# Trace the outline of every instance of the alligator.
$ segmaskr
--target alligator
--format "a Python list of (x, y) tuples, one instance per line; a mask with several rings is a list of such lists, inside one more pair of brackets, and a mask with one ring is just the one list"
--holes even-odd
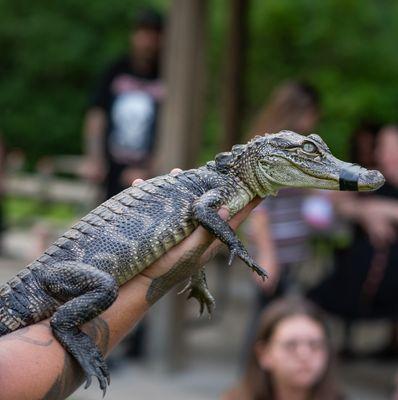
[[(382, 173), (336, 159), (323, 140), (316, 134), (305, 136), (289, 131), (255, 137), (245, 145), (234, 145), (231, 151), (218, 154), (214, 160), (201, 167), (153, 178), (128, 188), (97, 207), (68, 230), (39, 257), (6, 283), (0, 286), (0, 336), (50, 317), (50, 323), (54, 336), (79, 363), (86, 375), (86, 388), (91, 382), (91, 376), (97, 377), (104, 393), (109, 381), (109, 373), (101, 353), (90, 337), (80, 330), (80, 326), (96, 317), (113, 303), (117, 296), (119, 287), (141, 272), (187, 236), (200, 224), (228, 246), (230, 252), (229, 265), (236, 255), (263, 278), (267, 276), (266, 271), (251, 258), (244, 246), (230, 227), (216, 212), (222, 206), (227, 206), (231, 217), (257, 196), (275, 195), (281, 187), (300, 187), (339, 190), (367, 191), (379, 188), (385, 182)], [(184, 290), (199, 301), (202, 312), (205, 305), (210, 314), (214, 306), (214, 300), (207, 288), (204, 269), (193, 274)], [(160, 296), (148, 293), (147, 300), (151, 303)]]

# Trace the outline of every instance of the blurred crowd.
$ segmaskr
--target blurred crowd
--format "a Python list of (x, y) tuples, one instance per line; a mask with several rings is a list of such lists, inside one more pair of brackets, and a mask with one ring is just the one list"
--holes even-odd
[[(327, 380), (331, 365), (321, 357), (333, 351), (325, 343), (321, 346), (311, 344), (312, 335), (306, 332), (313, 323), (301, 321), (306, 327), (294, 325), (291, 320), (295, 314), (305, 315), (301, 301), (341, 320), (344, 325), (344, 339), (338, 350), (340, 357), (346, 359), (363, 358), (389, 360), (397, 360), (398, 352), (397, 303), (398, 276), (396, 268), (398, 260), (397, 220), (398, 216), (398, 126), (391, 124), (384, 125), (371, 121), (362, 121), (352, 136), (349, 150), (351, 161), (367, 168), (380, 170), (386, 178), (386, 184), (377, 191), (364, 194), (349, 192), (331, 192), (303, 189), (281, 189), (276, 197), (266, 198), (252, 213), (246, 231), (247, 240), (261, 265), (267, 266), (271, 277), (265, 282), (256, 278), (256, 299), (252, 324), (248, 328), (248, 337), (245, 343), (248, 365), (241, 385), (226, 395), (224, 399), (307, 399), (336, 399), (343, 395)], [(302, 82), (286, 82), (277, 87), (255, 121), (250, 135), (287, 129), (306, 134), (317, 131), (316, 126), (321, 113), (321, 100), (316, 88)], [(389, 338), (384, 347), (371, 352), (360, 352), (352, 347), (351, 328), (356, 321), (373, 320), (388, 320), (390, 324)], [(309, 287), (300, 277), (300, 270), (314, 258), (314, 239), (319, 234), (328, 244), (327, 256), (332, 258), (331, 268), (319, 281)], [(343, 225), (348, 238), (343, 245), (335, 239)], [(287, 315), (281, 316), (281, 328), (277, 324), (276, 309), (283, 315), (283, 306)], [(275, 326), (267, 326), (266, 321), (274, 317)], [(286, 328), (287, 345), (282, 338), (278, 347), (279, 336), (284, 338)], [(323, 386), (329, 388), (322, 394)], [(300, 296), (292, 301), (291, 296)], [(315, 378), (317, 368), (320, 375)]]
[[(264, 282), (253, 277), (255, 297), (251, 322), (247, 327), (246, 337), (241, 337), (244, 372), (234, 388), (226, 388), (223, 400), (266, 399), (339, 399), (345, 396), (336, 379), (336, 355), (348, 359), (364, 357), (387, 360), (398, 360), (398, 235), (398, 125), (390, 121), (369, 121), (365, 115), (350, 139), (349, 160), (367, 168), (380, 170), (386, 178), (386, 184), (375, 192), (363, 194), (351, 192), (327, 192), (316, 190), (284, 189), (275, 197), (265, 199), (253, 212), (246, 225), (243, 233), (249, 248), (258, 262), (269, 271), (270, 278)], [(129, 38), (130, 48), (107, 66), (91, 94), (83, 123), (83, 135), (85, 146), (85, 159), (80, 171), (83, 178), (101, 187), (104, 200), (130, 185), (135, 178), (148, 178), (154, 175), (154, 149), (157, 138), (160, 107), (166, 95), (160, 72), (160, 65), (163, 34), (163, 16), (152, 10), (144, 10), (136, 16)], [(292, 80), (276, 84), (273, 93), (267, 97), (245, 136), (244, 142), (258, 134), (271, 133), (286, 129), (306, 135), (315, 132), (322, 137), (317, 125), (322, 116), (322, 94), (308, 82)], [(352, 347), (351, 330), (356, 321), (387, 320), (389, 324), (389, 338), (383, 347), (367, 354)], [(326, 244), (322, 258), (328, 266), (320, 280), (310, 285), (302, 279), (302, 269), (314, 262), (314, 245), (320, 237)], [(125, 356), (145, 358), (145, 333), (149, 328), (143, 323), (128, 340)], [(345, 327), (345, 339), (336, 349), (327, 321), (330, 315), (338, 318)], [(0, 161), (2, 166), (6, 147), (1, 144)], [(343, 231), (344, 240), (337, 240)]]

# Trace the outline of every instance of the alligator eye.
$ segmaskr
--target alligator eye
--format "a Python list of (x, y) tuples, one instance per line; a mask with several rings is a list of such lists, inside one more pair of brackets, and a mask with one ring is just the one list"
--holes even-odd
[(315, 145), (313, 143), (309, 142), (304, 142), (302, 146), (302, 149), (307, 153), (314, 153), (317, 149)]

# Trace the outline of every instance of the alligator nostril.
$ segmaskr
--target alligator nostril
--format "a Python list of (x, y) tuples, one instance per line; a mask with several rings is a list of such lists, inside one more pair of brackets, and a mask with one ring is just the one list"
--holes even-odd
[(379, 186), (377, 187), (381, 187), (385, 183), (385, 179), (383, 175), (383, 174), (378, 171), (374, 171), (375, 173), (374, 180), (376, 181)]
[(358, 184), (359, 190), (376, 190), (380, 188), (385, 183), (385, 179), (383, 175), (378, 171), (376, 170), (368, 170), (364, 169), (363, 172), (361, 171), (359, 178)]

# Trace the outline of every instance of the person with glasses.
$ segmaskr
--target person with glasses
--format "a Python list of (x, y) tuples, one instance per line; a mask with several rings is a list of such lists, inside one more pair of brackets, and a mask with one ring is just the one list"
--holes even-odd
[(323, 316), (315, 306), (307, 301), (299, 298), (294, 297), (275, 301), (266, 308), (260, 319), (255, 342), (252, 348), (247, 367), (242, 380), (237, 387), (227, 392), (222, 396), (222, 400), (335, 400), (343, 398), (335, 377), (335, 367), (333, 351), (329, 333)]

